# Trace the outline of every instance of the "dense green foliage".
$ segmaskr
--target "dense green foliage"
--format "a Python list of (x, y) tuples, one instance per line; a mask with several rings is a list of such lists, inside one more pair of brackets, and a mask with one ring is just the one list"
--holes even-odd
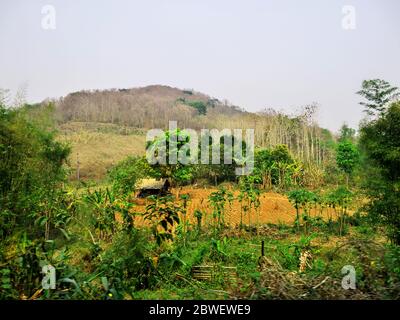
[(207, 104), (202, 101), (187, 101), (186, 104), (196, 109), (200, 115), (205, 115), (207, 112)]
[(302, 173), (303, 169), (301, 164), (293, 158), (286, 145), (279, 145), (271, 150), (267, 149), (258, 149), (255, 155), (255, 169), (253, 174), (262, 185), (265, 188), (270, 188), (273, 186), (284, 188), (293, 185), (297, 185), (302, 183)]
[[(166, 131), (165, 134), (148, 143), (147, 150), (156, 156), (166, 160), (166, 164), (157, 163), (151, 166), (152, 172), (146, 175), (167, 178), (177, 185), (183, 185), (191, 183), (195, 180), (204, 179), (216, 184), (223, 181), (234, 181), (236, 178), (235, 170), (239, 165), (240, 162), (236, 159), (233, 148), (229, 147), (225, 151), (224, 141), (226, 140), (232, 143), (236, 143), (234, 136), (224, 135), (219, 138), (219, 159), (219, 164), (213, 164), (213, 147), (217, 142), (213, 140), (211, 135), (200, 136), (202, 140), (198, 141), (199, 151), (195, 154), (191, 154), (191, 150), (187, 147), (191, 141), (189, 133), (185, 130), (177, 129), (173, 131)], [(207, 164), (202, 164), (202, 157), (206, 158), (202, 153), (202, 145), (206, 147), (208, 154)], [(182, 164), (178, 159), (182, 153), (188, 156), (189, 164)], [(224, 163), (225, 152), (230, 153), (232, 161), (228, 164)], [(172, 163), (170, 158), (173, 153), (177, 155), (175, 163)], [(245, 153), (246, 145), (242, 140), (242, 152)], [(176, 141), (176, 145), (172, 145), (170, 141)]]
[(338, 143), (336, 160), (338, 168), (343, 171), (346, 175), (347, 183), (348, 184), (349, 177), (351, 176), (359, 161), (359, 152), (356, 146), (351, 142), (347, 140)]
[[(46, 247), (52, 244), (45, 242), (57, 235), (67, 235), (66, 229), (70, 219), (70, 214), (74, 209), (71, 205), (67, 194), (60, 188), (66, 177), (63, 165), (69, 153), (68, 147), (55, 141), (54, 134), (43, 130), (28, 120), (28, 108), (17, 110), (0, 107), (0, 245), (1, 274), (10, 278), (14, 286), (4, 284), (1, 292), (0, 297), (11, 297), (17, 292), (24, 294), (30, 291), (41, 277), (39, 265), (43, 261), (50, 259), (51, 253), (48, 253)], [(6, 261), (7, 248), (15, 243), (11, 256)]]
[(146, 206), (146, 211), (144, 215), (145, 219), (150, 221), (152, 226), (151, 229), (154, 236), (158, 245), (167, 240), (173, 240), (174, 230), (174, 225), (180, 223), (179, 215), (182, 211), (182, 207), (178, 204), (175, 204), (173, 197), (170, 196), (162, 197), (151, 196), (148, 198), (152, 201)]
[(59, 188), (65, 177), (65, 171), (62, 166), (68, 156), (69, 148), (55, 141), (53, 133), (44, 131), (28, 121), (25, 112), (7, 109), (0, 107), (0, 204), (1, 212), (0, 237), (4, 238), (10, 236), (19, 227), (23, 226), (24, 231), (33, 234), (41, 233), (48, 238), (49, 233), (57, 228), (63, 227), (67, 219), (57, 200), (62, 200), (62, 192)]
[(366, 167), (368, 170), (366, 174), (365, 185), (368, 195), (372, 199), (368, 206), (368, 210), (372, 216), (383, 222), (389, 226), (389, 234), (394, 243), (400, 244), (400, 138), (400, 103), (397, 102), (392, 104), (387, 110), (380, 113), (379, 118), (366, 124), (361, 129), (360, 145), (366, 156)]
[[(191, 158), (198, 155), (190, 155), (190, 149), (184, 150), (182, 147), (186, 145), (190, 142), (190, 135), (185, 131), (177, 128), (176, 130), (166, 131), (164, 135), (159, 137), (154, 140), (147, 143), (146, 149), (148, 153), (160, 158), (163, 159), (163, 163), (158, 162), (150, 166), (154, 176), (170, 179), (175, 184), (184, 184), (190, 182), (193, 177), (194, 168), (191, 166), (182, 164), (178, 159), (179, 155), (179, 152), (183, 152)], [(171, 155), (176, 154), (175, 162), (171, 159)], [(175, 141), (175, 144), (171, 144), (170, 141)]]

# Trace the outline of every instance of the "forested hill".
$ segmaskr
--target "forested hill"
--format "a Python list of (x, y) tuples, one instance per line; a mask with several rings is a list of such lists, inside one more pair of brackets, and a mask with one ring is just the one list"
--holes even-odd
[(156, 128), (167, 128), (169, 120), (177, 120), (179, 127), (196, 129), (209, 128), (235, 128), (242, 129), (251, 128), (255, 129), (255, 145), (261, 147), (270, 147), (280, 144), (286, 144), (297, 157), (306, 162), (323, 162), (329, 155), (329, 145), (332, 141), (332, 136), (330, 132), (319, 127), (314, 118), (316, 109), (313, 105), (304, 107), (298, 114), (290, 116), (272, 109), (267, 109), (262, 112), (255, 113), (247, 112), (240, 108), (229, 103), (192, 90), (183, 90), (167, 86), (154, 85), (140, 88), (85, 91), (74, 92), (56, 101), (56, 110), (58, 119), (63, 123), (72, 122), (97, 123), (104, 123), (143, 129)]
[(162, 128), (167, 126), (169, 120), (176, 120), (180, 125), (196, 129), (210, 126), (212, 119), (219, 115), (231, 116), (245, 113), (238, 108), (227, 103), (198, 92), (191, 90), (182, 90), (167, 86), (153, 85), (147, 87), (127, 89), (117, 89), (73, 92), (57, 102), (57, 110), (61, 120), (66, 121), (99, 122), (126, 125), (139, 128)]

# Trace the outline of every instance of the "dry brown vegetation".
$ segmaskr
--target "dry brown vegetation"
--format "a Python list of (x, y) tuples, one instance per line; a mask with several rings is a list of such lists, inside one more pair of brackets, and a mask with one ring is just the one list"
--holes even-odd
[[(207, 124), (208, 118), (212, 118), (219, 114), (231, 115), (244, 113), (242, 111), (203, 94), (191, 91), (186, 91), (166, 86), (155, 85), (141, 88), (87, 91), (83, 91), (72, 93), (57, 101), (57, 109), (59, 118), (64, 122), (71, 121), (98, 122), (127, 125), (139, 128), (167, 128), (169, 120), (177, 120), (181, 125), (197, 129), (201, 129)], [(207, 109), (210, 117), (200, 117), (193, 119), (198, 112), (178, 99), (183, 98), (187, 101), (197, 101), (208, 102), (214, 106)]]
[(100, 179), (104, 177), (108, 169), (128, 156), (133, 155), (142, 155), (144, 152), (145, 140), (145, 136), (136, 131), (131, 134), (128, 128), (125, 127), (127, 134), (124, 134), (124, 127), (112, 126), (105, 124), (95, 124), (75, 123), (71, 122), (61, 126), (58, 138), (61, 141), (68, 142), (72, 148), (69, 160), (69, 165), (72, 171), (70, 176), (72, 180), (77, 179), (78, 160), (79, 162), (80, 179)]

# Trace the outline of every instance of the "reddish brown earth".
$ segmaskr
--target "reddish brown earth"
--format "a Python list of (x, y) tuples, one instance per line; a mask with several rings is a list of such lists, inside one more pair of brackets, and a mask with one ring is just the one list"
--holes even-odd
[[(290, 224), (294, 222), (296, 216), (296, 212), (286, 196), (272, 192), (266, 192), (261, 194), (260, 200), (261, 204), (258, 216), (256, 211), (253, 208), (250, 215), (251, 225), (270, 223), (276, 224), (281, 223)], [(208, 201), (208, 196), (217, 189), (212, 188), (208, 189), (200, 188), (185, 187), (181, 189), (172, 189), (173, 196), (178, 197), (183, 194), (189, 194), (190, 198), (187, 211), (189, 219), (195, 223), (194, 212), (197, 209), (203, 212), (203, 223), (206, 224), (210, 223), (212, 218), (212, 209)], [(240, 224), (241, 208), (240, 201), (234, 200), (231, 206), (227, 203), (225, 207), (225, 220), (227, 224), (234, 226)], [(144, 213), (147, 200), (143, 199), (136, 199), (135, 203), (134, 212)], [(249, 214), (243, 214), (243, 224), (249, 224)], [(335, 217), (333, 210), (324, 210), (323, 218), (329, 214)], [(320, 215), (319, 210), (311, 210), (311, 216), (315, 216)], [(143, 224), (142, 218), (138, 216), (135, 220), (135, 224)], [(239, 191), (233, 191), (235, 197), (239, 196)]]

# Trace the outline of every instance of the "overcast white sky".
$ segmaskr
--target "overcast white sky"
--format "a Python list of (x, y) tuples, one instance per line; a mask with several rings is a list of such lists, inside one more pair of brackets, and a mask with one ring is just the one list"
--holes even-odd
[[(400, 0), (325, 1), (317, 0), (258, 0), (181, 0), (105, 1), (93, 0), (79, 1), (1, 0), (0, 5), (0, 87), (15, 90), (26, 82), (29, 102), (36, 102), (48, 97), (59, 97), (81, 89), (125, 88), (157, 84), (162, 84), (182, 88), (191, 88), (221, 99), (225, 99), (250, 111), (256, 111), (271, 106), (291, 113), (301, 106), (315, 101), (320, 105), (318, 120), (321, 125), (336, 131), (344, 121), (355, 128), (363, 115), (359, 97), (355, 94), (363, 79), (382, 78), (400, 87)], [(50, 30), (42, 29), (43, 5), (53, 5), (56, 13), (56, 29)], [(342, 28), (342, 7), (349, 4), (355, 8), (355, 29), (347, 30)]]

